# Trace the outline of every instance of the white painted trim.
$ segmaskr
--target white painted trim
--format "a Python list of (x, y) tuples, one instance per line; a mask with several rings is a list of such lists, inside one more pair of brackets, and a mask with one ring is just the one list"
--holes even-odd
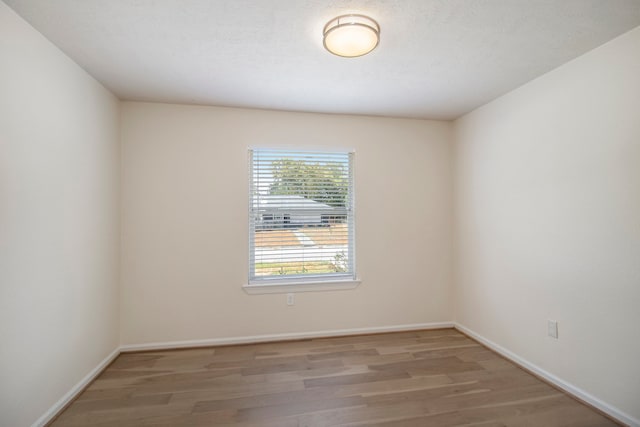
[(317, 146), (301, 147), (295, 144), (285, 145), (287, 144), (278, 145), (267, 142), (262, 145), (258, 144), (247, 146), (247, 150), (264, 150), (293, 151), (293, 150), (301, 152), (317, 153), (319, 154), (339, 152), (344, 153), (354, 153), (356, 152), (355, 148), (347, 148), (339, 146), (332, 147), (322, 146)]
[(640, 421), (617, 408), (603, 401), (574, 385), (541, 368), (507, 349), (491, 341), (459, 323), (455, 322), (454, 327), (464, 334), (466, 334), (489, 348), (515, 363), (537, 375), (568, 393), (598, 409), (619, 421), (631, 427), (640, 427)]
[(127, 344), (120, 347), (121, 352), (127, 352), (145, 350), (159, 350), (192, 347), (258, 343), (263, 342), (271, 342), (304, 339), (378, 333), (447, 328), (454, 328), (453, 322), (435, 322), (433, 323), (428, 323), (388, 326), (373, 327), (333, 330), (329, 330), (310, 332), (303, 332), (234, 337), (183, 341), (149, 343), (141, 344)]
[(267, 283), (263, 283), (243, 285), (243, 290), (248, 294), (266, 294), (279, 293), (302, 292), (332, 291), (339, 290), (346, 290), (355, 289), (362, 281), (358, 279), (344, 279), (342, 280), (308, 281), (277, 282)]
[(101, 373), (103, 369), (115, 359), (121, 352), (119, 347), (115, 349), (82, 379), (75, 385), (61, 398), (53, 405), (37, 420), (32, 425), (32, 427), (41, 427), (45, 425), (49, 422), (70, 402), (92, 381)]

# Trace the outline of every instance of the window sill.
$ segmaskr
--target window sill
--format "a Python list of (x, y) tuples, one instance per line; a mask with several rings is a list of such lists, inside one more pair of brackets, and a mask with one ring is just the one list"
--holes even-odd
[(243, 290), (249, 295), (258, 294), (289, 293), (346, 290), (354, 289), (360, 285), (361, 279), (343, 279), (345, 280), (318, 281), (278, 282), (243, 285)]

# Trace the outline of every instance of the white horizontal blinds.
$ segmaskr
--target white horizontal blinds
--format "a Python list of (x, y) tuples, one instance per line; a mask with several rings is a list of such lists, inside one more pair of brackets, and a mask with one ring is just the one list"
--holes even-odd
[(250, 281), (260, 281), (291, 278), (309, 279), (354, 276), (353, 192), (352, 153), (342, 152), (320, 152), (262, 149), (250, 150)]

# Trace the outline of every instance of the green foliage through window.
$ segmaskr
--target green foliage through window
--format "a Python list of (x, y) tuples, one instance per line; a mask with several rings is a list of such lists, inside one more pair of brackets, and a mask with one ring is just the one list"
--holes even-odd
[(271, 195), (298, 195), (334, 207), (345, 207), (349, 184), (347, 166), (342, 163), (333, 162), (321, 163), (314, 163), (303, 160), (297, 160), (284, 158), (272, 161), (273, 182), (270, 186), (269, 191)]

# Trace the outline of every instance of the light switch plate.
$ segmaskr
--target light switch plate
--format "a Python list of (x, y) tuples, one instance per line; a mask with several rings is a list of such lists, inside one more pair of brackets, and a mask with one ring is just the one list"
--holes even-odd
[(553, 338), (558, 339), (558, 322), (554, 320), (548, 320), (548, 336), (552, 337)]

